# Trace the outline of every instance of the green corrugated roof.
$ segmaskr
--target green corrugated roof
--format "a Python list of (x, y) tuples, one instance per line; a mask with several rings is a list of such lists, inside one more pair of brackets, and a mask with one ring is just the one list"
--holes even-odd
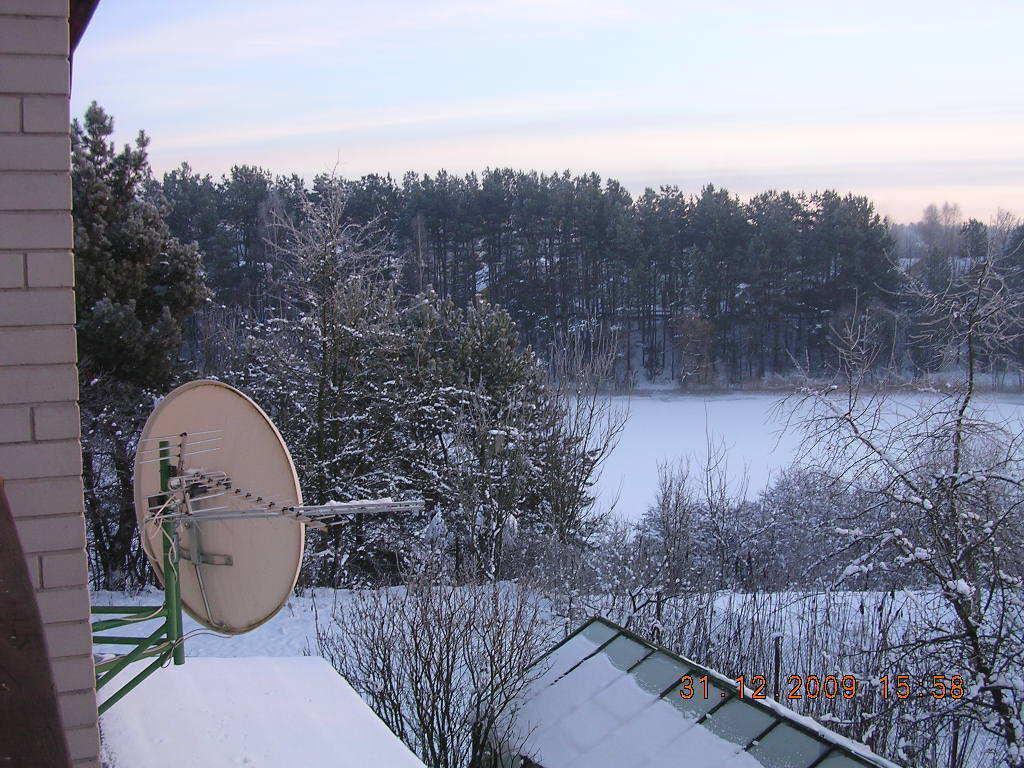
[[(519, 734), (525, 746), (519, 751), (544, 768), (620, 768), (668, 766), (736, 766), (740, 768), (899, 768), (870, 750), (773, 701), (753, 699), (748, 690), (741, 698), (736, 684), (715, 671), (653, 643), (604, 618), (596, 615), (538, 659), (531, 668), (540, 675), (521, 702)], [(686, 700), (679, 695), (684, 674), (695, 682), (695, 694)], [(707, 675), (709, 695), (705, 698), (699, 678)]]

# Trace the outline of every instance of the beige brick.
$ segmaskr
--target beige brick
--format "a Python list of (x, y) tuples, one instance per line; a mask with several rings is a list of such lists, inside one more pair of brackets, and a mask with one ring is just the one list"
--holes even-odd
[(73, 365), (26, 366), (0, 367), (0, 405), (10, 404), (56, 402), (78, 400), (77, 366)]
[(25, 283), (25, 256), (20, 253), (0, 253), (0, 288), (24, 287)]
[[(14, 517), (18, 518), (45, 515), (81, 513), (83, 508), (83, 483), (80, 475), (71, 477), (7, 481), (5, 488)], [(67, 584), (52, 583), (48, 586), (67, 586)], [(55, 578), (61, 575), (60, 570), (53, 573)], [(60, 568), (65, 566), (59, 562), (54, 567)], [(46, 563), (44, 559), (43, 570), (46, 573)]]
[[(88, 766), (101, 767), (98, 759), (99, 749), (99, 741), (98, 732), (94, 724), (67, 730), (66, 733), (70, 755), (76, 768), (84, 768)], [(95, 720), (95, 710), (92, 718)]]
[(29, 14), (36, 16), (58, 16), (67, 19), (69, 7), (68, 0), (0, 0), (0, 13)]
[(68, 440), (40, 443), (26, 443), (0, 444), (0, 470), (5, 478), (16, 479), (24, 479), (74, 475), (82, 473), (82, 457), (80, 443), (76, 440)]
[(96, 705), (94, 695), (92, 691), (87, 692), (65, 693), (59, 695), (58, 700), (62, 718), (65, 728), (88, 725), (96, 721)]
[(90, 688), (94, 683), (94, 669), (91, 657), (84, 655), (82, 656), (59, 659), (52, 662), (53, 674), (57, 689), (59, 692), (81, 690)]
[(31, 410), (25, 406), (19, 407), (6, 407), (0, 408), (0, 443), (20, 442), (32, 440), (31, 423)]
[(11, 173), (0, 176), (0, 210), (7, 211), (36, 210), (71, 210), (71, 185), (67, 172)]
[(48, 654), (51, 659), (68, 656), (79, 656), (84, 652), (91, 652), (91, 628), (89, 622), (81, 621), (72, 623), (56, 624), (44, 624), (44, 633), (47, 646)]
[(0, 53), (13, 53), (60, 54), (67, 55), (69, 48), (69, 26), (66, 18), (28, 18), (10, 17), (4, 19), (0, 27)]
[(79, 620), (89, 613), (89, 594), (84, 584), (69, 588), (38, 591), (36, 596), (42, 619), (44, 623), (54, 623)]
[(68, 133), (70, 125), (69, 100), (66, 96), (26, 96), (23, 100), (22, 110), (23, 130), (28, 133)]
[[(7, 250), (38, 249), (48, 249), (52, 250), (63, 249), (70, 250), (73, 246), (73, 232), (70, 212), (55, 211), (17, 213), (11, 212), (0, 212), (0, 249)], [(0, 146), (0, 157), (4, 149)]]
[(0, 55), (0, 92), (11, 93), (64, 94), (69, 93), (69, 63), (66, 56), (34, 56)]
[(95, 721), (95, 705), (94, 691), (74, 691), (62, 692), (58, 694), (58, 704), (64, 724), (66, 729), (86, 727)]
[(69, 589), (45, 590), (38, 592), (36, 596), (43, 622), (52, 623), (78, 620), (89, 613), (89, 598), (87, 589), (83, 586)]
[(74, 325), (75, 319), (74, 292), (68, 288), (19, 291), (15, 290), (0, 292), (0, 326), (45, 326)]
[(29, 287), (73, 287), (75, 278), (73, 257), (70, 251), (63, 251), (47, 252), (32, 252), (27, 255), (27, 282)]
[(80, 436), (80, 416), (77, 403), (68, 403), (37, 406), (33, 408), (34, 436), (36, 440), (56, 440), (72, 438), (77, 440)]
[[(81, 548), (85, 546), (84, 518), (80, 515), (71, 514), (56, 517), (36, 518), (17, 518), (16, 523), (23, 550), (27, 553), (32, 553)], [(70, 655), (65, 653), (53, 655)]]
[(41, 579), (43, 588), (54, 588), (84, 585), (88, 577), (86, 557), (84, 551), (45, 555), (41, 556)]
[(9, 171), (54, 171), (67, 170), (70, 166), (70, 137), (66, 135), (52, 136), (6, 135), (0, 135), (0, 170)]
[(21, 129), (21, 99), (13, 96), (0, 96), (0, 132), (19, 132)]
[(76, 361), (75, 333), (73, 325), (44, 327), (7, 329), (0, 332), (0, 365), (37, 365), (57, 363), (72, 363)]

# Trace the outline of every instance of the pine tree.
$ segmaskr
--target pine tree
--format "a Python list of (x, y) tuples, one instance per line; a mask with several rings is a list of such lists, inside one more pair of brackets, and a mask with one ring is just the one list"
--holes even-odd
[(132, 461), (137, 437), (155, 396), (165, 393), (178, 379), (182, 369), (178, 360), (184, 322), (206, 297), (200, 258), (194, 246), (184, 246), (171, 236), (162, 216), (167, 204), (152, 183), (146, 152), (149, 140), (141, 131), (134, 144), (117, 151), (111, 139), (114, 121), (94, 102), (86, 111), (83, 122), (74, 121), (72, 128), (72, 169), (76, 264), (76, 300), (87, 517), (93, 552), (93, 575), (100, 587), (120, 589), (138, 583), (144, 572), (144, 558), (139, 551), (132, 488)]

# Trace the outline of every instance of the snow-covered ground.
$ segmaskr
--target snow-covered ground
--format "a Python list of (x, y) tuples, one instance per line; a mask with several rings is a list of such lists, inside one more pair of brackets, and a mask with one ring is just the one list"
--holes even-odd
[[(747, 493), (754, 496), (782, 469), (792, 462), (801, 444), (801, 435), (794, 430), (784, 431), (782, 421), (774, 411), (782, 395), (769, 393), (708, 395), (653, 394), (612, 398), (616, 404), (628, 408), (630, 414), (618, 445), (608, 459), (597, 487), (599, 502), (605, 510), (616, 500), (615, 514), (627, 519), (639, 519), (652, 502), (657, 491), (659, 463), (687, 456), (698, 461), (707, 454), (708, 440), (728, 448), (730, 476), (738, 483), (745, 471), (748, 479)], [(1024, 400), (1018, 395), (984, 396), (978, 401), (983, 408), (995, 408), (1001, 418), (1024, 416)], [(910, 406), (919, 395), (900, 395), (895, 402)]]
[[(254, 768), (363, 768), (370, 765), (385, 768), (424, 768), (422, 764), (325, 660), (316, 657), (294, 658), (191, 659), (181, 667), (160, 669), (103, 715), (102, 722), (104, 762), (110, 768), (203, 768), (239, 766)], [(149, 662), (137, 662), (120, 674), (125, 681)], [(120, 687), (117, 678), (105, 692)]]
[[(316, 650), (316, 623), (329, 623), (332, 607), (349, 593), (320, 588), (291, 598), (282, 610), (261, 627), (240, 636), (220, 636), (184, 616), (186, 664), (159, 670), (102, 716), (101, 725), (105, 763), (110, 768), (202, 768), (239, 765), (257, 768), (341, 766), (356, 768), (373, 765), (400, 768), (422, 768), (422, 763), (407, 750)], [(97, 592), (91, 596), (96, 605), (158, 605), (163, 592), (153, 589), (137, 594)], [(106, 634), (139, 635), (140, 626), (128, 626)], [(124, 646), (96, 646), (97, 653), (125, 653)], [(118, 690), (119, 683), (115, 680), (103, 692)]]
[[(316, 618), (324, 625), (329, 624), (332, 608), (338, 600), (344, 600), (347, 592), (325, 588), (304, 592), (301, 597), (292, 596), (284, 607), (271, 620), (252, 631), (238, 636), (221, 636), (207, 629), (185, 615), (183, 628), (186, 635), (186, 656), (191, 657), (248, 657), (253, 656), (278, 657), (316, 655)], [(111, 592), (93, 592), (92, 597), (93, 605), (158, 605), (162, 600), (163, 594), (161, 590), (151, 589), (135, 595)], [(139, 626), (129, 626), (107, 632), (112, 635), (139, 635)], [(124, 653), (124, 646), (114, 647), (98, 647), (97, 652)], [(150, 629), (157, 628), (155, 622)]]

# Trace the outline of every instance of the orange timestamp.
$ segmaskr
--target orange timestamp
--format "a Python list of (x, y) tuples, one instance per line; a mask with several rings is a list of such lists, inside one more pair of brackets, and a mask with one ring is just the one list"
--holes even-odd
[[(789, 675), (781, 694), (785, 700), (818, 699), (854, 699), (867, 683), (884, 699), (905, 700), (915, 696), (928, 695), (937, 700), (948, 699), (958, 700), (967, 696), (967, 687), (963, 675), (932, 675), (926, 678), (916, 678), (908, 674), (884, 675), (868, 682), (850, 674), (842, 675), (824, 674)], [(681, 676), (678, 694), (684, 700), (725, 697), (726, 693), (720, 689), (708, 675), (694, 676), (688, 674)], [(765, 675), (741, 676), (733, 679), (737, 686), (737, 698), (768, 699), (768, 679)]]

